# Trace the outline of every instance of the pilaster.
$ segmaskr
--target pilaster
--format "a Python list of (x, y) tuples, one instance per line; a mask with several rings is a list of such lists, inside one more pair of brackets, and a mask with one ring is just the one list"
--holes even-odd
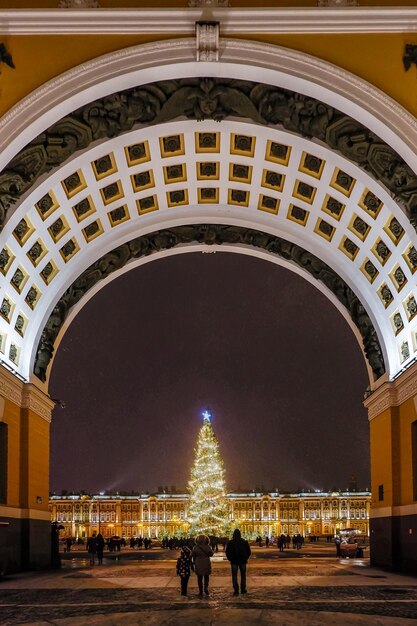
[(372, 498), (370, 518), (371, 561), (375, 564), (405, 571), (414, 571), (417, 566), (417, 503), (414, 499), (415, 491), (413, 466), (417, 461), (412, 452), (412, 424), (417, 418), (417, 364), (414, 364), (394, 380), (383, 384), (363, 402), (368, 411), (370, 426), (371, 468), (371, 484)]

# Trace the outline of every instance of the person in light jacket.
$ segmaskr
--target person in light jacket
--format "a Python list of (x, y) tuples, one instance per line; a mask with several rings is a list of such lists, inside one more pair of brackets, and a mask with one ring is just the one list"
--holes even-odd
[(196, 544), (192, 550), (195, 572), (197, 576), (199, 591), (199, 595), (203, 596), (203, 579), (204, 581), (204, 593), (209, 596), (209, 577), (211, 573), (211, 564), (210, 557), (213, 556), (213, 551), (210, 546), (209, 538), (205, 535), (200, 535), (196, 537)]

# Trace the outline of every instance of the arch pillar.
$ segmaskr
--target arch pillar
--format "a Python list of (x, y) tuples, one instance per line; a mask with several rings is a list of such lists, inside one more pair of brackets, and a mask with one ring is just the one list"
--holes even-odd
[(22, 381), (3, 367), (0, 367), (0, 444), (2, 452), (0, 462), (0, 572), (9, 572), (49, 566), (51, 561), (50, 538), (51, 521), (49, 509), (49, 476), (50, 430), (51, 415), (54, 404), (49, 397), (32, 384)]
[(371, 478), (372, 503), (370, 515), (371, 564), (412, 573), (417, 570), (417, 362), (393, 381), (384, 383), (363, 402), (368, 411), (370, 427)]

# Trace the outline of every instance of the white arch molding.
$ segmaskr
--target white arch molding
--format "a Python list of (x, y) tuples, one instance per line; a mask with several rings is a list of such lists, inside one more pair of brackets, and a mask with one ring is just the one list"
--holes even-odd
[[(404, 214), (383, 187), (354, 165), (316, 142), (303, 139), (282, 131), (243, 122), (224, 121), (220, 125), (187, 121), (135, 130), (110, 141), (95, 144), (73, 158), (40, 183), (11, 211), (1, 236), (2, 242), (10, 245), (14, 257), (11, 273), (19, 266), (27, 271), (27, 285), (40, 283), (39, 267), (32, 269), (27, 260), (27, 250), (38, 237), (47, 242), (48, 254), (44, 260), (55, 259), (58, 271), (57, 278), (46, 288), (36, 309), (29, 313), (24, 305), (25, 292), (13, 294), (14, 318), (7, 324), (1, 321), (9, 340), (21, 346), (18, 373), (29, 378), (40, 333), (57, 299), (80, 273), (98, 258), (121, 243), (146, 233), (175, 225), (207, 222), (242, 225), (286, 238), (314, 253), (335, 269), (365, 304), (378, 333), (389, 376), (395, 376), (404, 365), (399, 354), (399, 342), (407, 341), (413, 348), (407, 361), (412, 363), (417, 349), (416, 319), (407, 321), (398, 337), (393, 333), (392, 316), (398, 310), (404, 315), (404, 295), (411, 297), (415, 290), (415, 278), (403, 261), (406, 250), (417, 242), (415, 233)], [(220, 63), (196, 63), (194, 57), (195, 39), (182, 39), (139, 46), (101, 57), (72, 70), (36, 90), (0, 120), (1, 167), (37, 135), (66, 114), (99, 97), (140, 84), (171, 78), (210, 76), (233, 77), (276, 85), (315, 97), (352, 116), (384, 139), (416, 170), (417, 121), (388, 97), (367, 83), (332, 65), (303, 54), (275, 46), (242, 41), (222, 40)], [(230, 206), (227, 201), (227, 189), (236, 185), (224, 174), (220, 175), (219, 190), (223, 196), (216, 205), (201, 205), (195, 199), (186, 207), (164, 206), (159, 210), (111, 229), (108, 223), (108, 211), (117, 205), (100, 204), (99, 183), (92, 177), (91, 162), (111, 151), (117, 162), (117, 171), (105, 183), (124, 177), (122, 184), (131, 214), (138, 196), (126, 191), (131, 173), (122, 159), (123, 149), (130, 142), (145, 140), (153, 144), (151, 166), (163, 196), (168, 188), (162, 180), (163, 160), (157, 153), (158, 137), (183, 131), (185, 143), (191, 146), (195, 133), (204, 130), (216, 133), (220, 128), (222, 134), (241, 133), (255, 137), (259, 151), (250, 167), (259, 168), (257, 188), (247, 207)], [(262, 193), (261, 174), (265, 163), (260, 164), (267, 140), (273, 138), (291, 147), (292, 159), (284, 173), (290, 184), (280, 197), (280, 210), (277, 217), (257, 210), (258, 199)], [(101, 237), (85, 246), (81, 233), (83, 224), (74, 221), (71, 201), (63, 196), (61, 181), (77, 169), (83, 172), (105, 231)], [(332, 188), (331, 193), (346, 204), (346, 211), (339, 223), (340, 229), (331, 245), (313, 234), (316, 220), (323, 217), (321, 205), (336, 167), (353, 175), (357, 183), (355, 192), (348, 199)], [(322, 180), (315, 182), (316, 200), (311, 204), (296, 200), (312, 214), (307, 229), (286, 220), (294, 181), (314, 182), (299, 171), (300, 156), (304, 150), (324, 159), (327, 170)], [(376, 221), (369, 220), (373, 237), (359, 243), (360, 253), (354, 263), (342, 255), (339, 244), (354, 215), (366, 216), (357, 207), (364, 189), (372, 190), (384, 204)], [(370, 285), (360, 268), (367, 257), (378, 266), (378, 284), (389, 282), (392, 271), (400, 262), (407, 275), (407, 289), (401, 293), (392, 289), (394, 297), (388, 308), (382, 307), (376, 284)], [(393, 243), (389, 263), (380, 266), (372, 255), (372, 245), (380, 235), (387, 240), (386, 224), (393, 216), (399, 221), (405, 232), (401, 245)], [(35, 203), (51, 189), (55, 189), (60, 209), (50, 219), (42, 222), (34, 207)], [(48, 238), (48, 227), (61, 214), (67, 219), (69, 228), (66, 237), (55, 247)], [(55, 252), (74, 232), (80, 245), (79, 254), (69, 263), (63, 263)], [(24, 216), (29, 216), (34, 229), (25, 247), (18, 247), (11, 233)], [(28, 323), (23, 342), (12, 329), (18, 311), (27, 311)], [(227, 171), (231, 156), (224, 141), (217, 157)], [(195, 158), (187, 148), (185, 155), (174, 162), (184, 161), (188, 171), (195, 170)], [(3, 288), (8, 294), (10, 275), (3, 279)], [(215, 157), (203, 155), (202, 160)]]
[(139, 45), (102, 56), (77, 66), (44, 84), (18, 103), (0, 119), (0, 171), (28, 143), (44, 130), (69, 113), (96, 99), (134, 86), (173, 78), (172, 70), (175, 65), (175, 78), (207, 76), (230, 77), (278, 86), (322, 100), (357, 120), (381, 137), (400, 154), (413, 170), (417, 169), (415, 146), (417, 142), (417, 119), (386, 94), (366, 81), (334, 65), (307, 54), (279, 46), (243, 40), (220, 39), (220, 62), (196, 62), (195, 57), (195, 38), (184, 38)]

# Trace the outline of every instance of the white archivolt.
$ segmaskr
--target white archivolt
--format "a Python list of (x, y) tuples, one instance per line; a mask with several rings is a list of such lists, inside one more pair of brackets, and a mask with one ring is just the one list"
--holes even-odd
[(220, 62), (195, 62), (195, 38), (162, 41), (128, 48), (96, 58), (72, 69), (46, 83), (26, 97), (0, 119), (0, 169), (4, 168), (14, 155), (41, 132), (65, 115), (91, 101), (109, 94), (138, 85), (165, 79), (206, 76), (236, 78), (275, 85), (317, 98), (350, 115), (375, 132), (397, 151), (412, 168), (416, 170), (417, 121), (412, 115), (386, 94), (360, 78), (334, 65), (301, 52), (273, 45), (241, 40), (221, 39), (220, 48)]
[[(415, 277), (404, 256), (416, 242), (415, 234), (404, 214), (384, 189), (356, 166), (317, 143), (272, 128), (230, 121), (220, 123), (182, 121), (135, 131), (96, 145), (77, 155), (41, 182), (12, 211), (0, 238), (12, 253), (13, 261), (2, 281), (2, 295), (8, 297), (13, 307), (8, 320), (1, 319), (3, 360), (26, 378), (30, 377), (39, 336), (55, 302), (80, 273), (109, 250), (132, 238), (166, 227), (202, 222), (239, 225), (262, 230), (288, 239), (321, 257), (349, 284), (367, 308), (379, 336), (389, 376), (394, 376), (417, 355), (416, 318), (407, 319), (406, 302), (415, 295)], [(205, 76), (233, 77), (279, 85), (320, 99), (356, 118), (386, 140), (413, 166), (416, 157), (412, 147), (417, 138), (415, 120), (385, 95), (353, 76), (317, 59), (286, 49), (243, 41), (222, 40), (221, 63), (197, 63), (193, 60), (194, 39), (186, 39), (140, 46), (102, 57), (68, 72), (35, 92), (3, 118), (0, 125), (1, 167), (40, 132), (68, 113), (94, 99), (131, 86), (174, 77)], [(146, 214), (138, 214), (136, 201), (147, 194), (132, 190), (131, 175), (146, 168), (129, 169), (124, 156), (126, 146), (146, 139), (151, 147), (151, 161), (145, 166), (153, 171), (159, 210)], [(219, 188), (219, 199), (215, 205), (198, 203), (197, 188), (203, 184), (195, 176), (196, 162), (215, 158), (220, 164), (219, 182), (205, 183)], [(184, 183), (168, 186), (163, 178), (163, 166), (168, 163), (184, 163), (187, 169), (187, 189), (189, 200), (186, 206), (169, 206), (165, 198), (170, 189), (182, 189)], [(262, 185), (262, 172), (268, 168), (283, 173), (286, 181), (281, 192), (271, 195), (279, 199), (279, 210), (273, 215), (259, 209), (260, 196), (267, 191)], [(73, 204), (88, 193), (93, 197), (95, 209), (88, 222), (98, 219), (103, 233), (88, 242), (82, 229), (87, 223), (74, 219)], [(161, 160), (158, 138), (180, 132), (184, 133), (185, 153), (175, 159)], [(196, 155), (194, 136), (200, 131), (221, 132), (221, 149), (218, 155)], [(264, 160), (267, 140), (282, 142), (291, 147), (291, 158), (285, 169)], [(251, 135), (257, 140), (254, 158), (231, 155), (229, 147), (231, 133)], [(117, 169), (107, 180), (96, 182), (91, 167), (92, 161), (108, 153), (113, 153)], [(326, 165), (320, 180), (310, 179), (299, 167), (303, 151), (324, 159)], [(83, 173), (86, 183), (83, 194), (70, 200), (63, 193), (61, 181), (78, 169)], [(337, 167), (355, 178), (356, 187), (348, 199), (330, 186), (332, 177)], [(368, 188), (383, 201), (383, 208), (374, 221), (360, 208), (360, 197)], [(229, 179), (229, 163), (242, 161), (253, 168), (253, 178), (249, 187)], [(55, 193), (60, 207), (46, 220), (41, 220), (34, 203), (51, 190)], [(342, 218), (337, 221), (323, 213), (324, 197), (329, 193), (347, 206)], [(119, 204), (104, 204), (99, 188), (119, 180), (124, 192)], [(307, 182), (316, 188), (314, 202), (309, 203), (293, 195), (297, 181)], [(250, 190), (247, 207), (230, 206), (228, 192), (237, 187)], [(12, 232), (22, 218), (27, 218), (34, 229), (22, 247)], [(109, 221), (109, 211), (123, 203), (128, 207), (129, 219), (114, 228)], [(379, 237), (388, 242), (391, 252), (388, 263), (380, 264), (372, 250)], [(392, 243), (387, 236), (387, 225), (394, 216), (405, 230), (400, 242)], [(290, 203), (296, 203), (308, 212), (308, 221), (302, 226), (288, 218)], [(68, 263), (63, 262), (60, 247), (74, 236), (80, 251)], [(28, 251), (38, 239), (48, 252), (35, 267), (28, 261)], [(64, 217), (67, 227), (65, 236), (57, 242), (51, 240), (50, 227), (57, 217)], [(369, 223), (370, 231), (363, 241), (351, 229), (355, 215)], [(18, 267), (26, 274), (25, 288), (18, 293), (10, 287), (10, 278)], [(318, 221), (324, 218), (335, 228), (334, 237), (328, 242), (317, 234)], [(347, 235), (360, 249), (355, 259), (349, 259), (339, 248)], [(49, 260), (55, 264), (56, 276), (49, 285), (42, 283), (40, 272)], [(399, 265), (408, 278), (405, 289), (396, 290), (391, 275)], [(32, 311), (24, 300), (32, 284), (43, 294)], [(367, 259), (372, 260), (378, 271), (378, 279), (371, 283), (362, 270)], [(394, 297), (387, 308), (382, 304), (379, 290), (385, 284), (389, 285)], [(393, 314), (401, 312), (405, 324), (399, 335), (393, 332)], [(26, 319), (24, 338), (15, 329), (18, 314)], [(18, 362), (8, 359), (11, 345), (18, 348)], [(405, 341), (409, 347), (409, 357), (404, 359), (400, 349)]]

